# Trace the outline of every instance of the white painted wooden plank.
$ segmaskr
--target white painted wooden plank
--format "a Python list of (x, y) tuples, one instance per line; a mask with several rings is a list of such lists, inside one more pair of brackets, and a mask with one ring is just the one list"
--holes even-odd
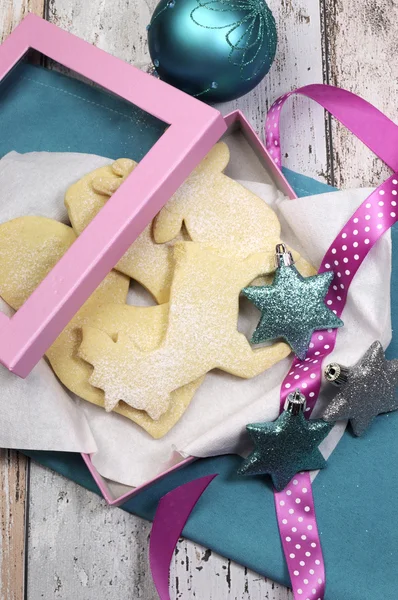
[[(398, 6), (395, 0), (326, 0), (324, 8), (324, 21), (327, 34), (325, 47), (327, 60), (326, 69), (330, 83), (341, 86), (362, 96), (374, 104), (398, 124), (398, 54), (396, 50), (398, 29)], [(386, 178), (388, 171), (382, 164), (368, 149), (343, 127), (334, 123), (332, 129), (334, 152), (333, 167), (336, 185), (347, 188), (362, 185), (376, 185)]]
[(194, 597), (200, 600), (218, 600), (226, 598), (233, 600), (293, 600), (292, 592), (284, 587), (265, 579), (257, 574), (205, 549), (198, 545), (194, 545), (186, 540), (181, 540), (177, 548), (174, 563), (171, 570), (171, 587), (173, 600), (183, 600)]
[[(39, 600), (43, 598), (98, 600), (117, 600), (124, 598), (156, 600), (157, 596), (149, 573), (148, 554), (149, 523), (119, 509), (108, 507), (103, 500), (59, 475), (32, 462), (30, 501), (28, 592), (28, 600)], [(181, 541), (178, 547), (171, 573), (171, 598), (184, 600), (193, 597), (205, 600), (219, 600), (224, 597), (233, 600), (258, 600), (265, 598), (272, 600), (292, 600), (290, 592), (229, 561), (187, 541)]]
[(149, 62), (146, 38), (146, 29), (153, 9), (156, 5), (156, 0), (114, 0), (110, 2), (106, 0), (86, 0), (82, 2), (78, 0), (49, 0), (47, 11), (48, 20), (108, 52), (128, 62), (140, 65)]
[(97, 600), (117, 600), (121, 598), (143, 598), (147, 600), (155, 600), (156, 596), (147, 566), (147, 551), (150, 526), (144, 521), (129, 515), (120, 509), (108, 507), (103, 500), (59, 475), (32, 462), (28, 551), (29, 560), (28, 571), (28, 599), (35, 600), (45, 598)]
[(16, 451), (0, 449), (0, 600), (22, 600), (25, 587), (25, 520), (28, 459)]
[[(312, 83), (319, 83), (323, 82), (320, 15), (318, 1), (310, 0), (285, 1), (269, 0), (268, 4), (272, 10), (276, 20), (279, 39), (276, 60), (269, 73), (256, 89), (242, 98), (222, 105), (223, 114), (235, 108), (241, 109), (249, 119), (257, 132), (263, 137), (264, 122), (268, 108), (281, 95), (293, 89)], [(326, 181), (326, 154), (324, 116), (322, 109), (304, 98), (291, 98), (282, 113), (281, 124), (283, 165), (304, 174)]]
[[(25, 517), (28, 470), (28, 459), (17, 452), (8, 450), (0, 449), (0, 600), (22, 600), (25, 587)], [(28, 12), (33, 12), (39, 15), (44, 15), (44, 0), (0, 0), (0, 43), (5, 39)]]
[(32, 12), (40, 16), (44, 16), (44, 8), (45, 0), (0, 0), (0, 43), (7, 37), (20, 21), (28, 12)]

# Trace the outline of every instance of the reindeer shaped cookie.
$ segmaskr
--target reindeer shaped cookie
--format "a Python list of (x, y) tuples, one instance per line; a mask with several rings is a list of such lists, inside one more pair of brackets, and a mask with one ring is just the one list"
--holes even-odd
[(136, 344), (134, 339), (121, 328), (115, 340), (99, 329), (83, 326), (83, 340), (79, 350), (79, 356), (93, 365), (94, 370), (89, 382), (94, 386), (105, 391), (105, 408), (110, 411), (122, 400), (134, 408), (146, 411), (151, 418), (158, 419), (169, 409), (172, 391), (196, 380), (214, 368), (218, 368), (243, 378), (254, 377), (285, 357), (291, 352), (285, 343), (277, 343), (254, 351), (245, 336), (237, 331), (240, 290), (260, 275), (275, 270), (274, 251), (276, 240), (268, 238), (263, 251), (248, 256), (237, 251), (236, 247), (214, 248), (207, 245), (190, 242), (178, 242), (174, 247), (175, 270), (171, 291), (168, 327), (161, 344), (150, 352), (142, 351)]

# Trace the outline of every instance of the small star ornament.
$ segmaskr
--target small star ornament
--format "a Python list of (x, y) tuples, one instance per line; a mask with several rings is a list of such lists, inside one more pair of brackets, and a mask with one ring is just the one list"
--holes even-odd
[(254, 450), (245, 460), (239, 471), (240, 475), (270, 475), (277, 491), (283, 490), (298, 472), (321, 469), (326, 466), (326, 462), (318, 447), (331, 430), (333, 425), (322, 420), (306, 420), (304, 416), (305, 404), (305, 397), (297, 390), (287, 397), (284, 411), (276, 421), (256, 424), (249, 424), (246, 428), (255, 446)]
[(322, 418), (328, 422), (338, 420), (349, 419), (354, 435), (361, 436), (369, 426), (375, 417), (381, 414), (393, 411), (398, 409), (398, 398), (396, 391), (398, 384), (398, 360), (386, 361), (381, 343), (376, 340), (356, 365), (349, 369), (336, 363), (329, 364), (325, 370), (325, 376), (328, 381), (341, 389), (328, 406)]
[(262, 313), (260, 321), (252, 337), (251, 343), (258, 344), (278, 338), (284, 339), (300, 359), (305, 359), (313, 332), (319, 330), (341, 327), (344, 323), (325, 305), (324, 300), (334, 276), (332, 271), (309, 277), (303, 277), (294, 266), (292, 256), (284, 244), (277, 244), (276, 249), (276, 261), (277, 267), (273, 283), (267, 286), (253, 286), (242, 289), (242, 294), (248, 298)]

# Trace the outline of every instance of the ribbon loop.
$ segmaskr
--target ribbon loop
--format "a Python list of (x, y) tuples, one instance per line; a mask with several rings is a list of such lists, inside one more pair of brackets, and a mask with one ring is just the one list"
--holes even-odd
[[(325, 570), (315, 516), (309, 473), (302, 473), (297, 476), (285, 491), (274, 494), (278, 524), (294, 593), (294, 599), (323, 600), (325, 588)], [(397, 220), (398, 175), (393, 175), (366, 199), (341, 231), (325, 254), (319, 272), (335, 270), (335, 277), (325, 301), (337, 316), (341, 316), (347, 297), (349, 287), (358, 269), (374, 244)], [(394, 171), (398, 171), (398, 126), (371, 104), (351, 92), (328, 85), (314, 84), (297, 89), (282, 96), (271, 106), (266, 121), (266, 145), (276, 165), (281, 169), (282, 156), (279, 125), (281, 110), (287, 99), (295, 93), (312, 99), (325, 108), (360, 139)], [(306, 417), (310, 416), (318, 397), (322, 379), (322, 360), (333, 351), (336, 342), (337, 330), (314, 332), (306, 359), (302, 361), (295, 357), (293, 364), (281, 387), (280, 397), (282, 410), (287, 396), (293, 386), (298, 387), (307, 399)], [(304, 514), (299, 516), (296, 524), (291, 526), (290, 534), (286, 535), (287, 528), (304, 500), (308, 498), (306, 506), (308, 513), (313, 515), (314, 522), (310, 524), (312, 536), (307, 535)], [(308, 559), (316, 553), (316, 562), (305, 576), (300, 569), (301, 563), (308, 563), (303, 556), (297, 565), (297, 558), (303, 551)], [(299, 495), (293, 493), (293, 488), (299, 490)], [(303, 564), (304, 572), (308, 565)]]
[[(283, 492), (274, 492), (274, 497), (279, 529), (290, 576), (295, 599), (323, 600), (325, 588), (325, 569), (315, 515), (315, 508), (312, 496), (310, 474), (301, 472)], [(398, 199), (398, 174), (395, 174), (380, 186), (361, 204), (340, 232), (324, 256), (319, 272), (327, 271), (336, 268), (335, 277), (325, 300), (328, 305), (339, 317), (342, 313), (347, 299), (348, 289), (360, 266), (376, 242), (398, 219), (397, 203)], [(281, 412), (290, 389), (298, 388), (307, 398), (306, 416), (310, 416), (319, 394), (322, 378), (322, 361), (334, 350), (338, 329), (313, 333), (306, 359), (302, 361), (296, 357), (288, 374), (282, 383), (280, 395), (280, 406)], [(308, 525), (311, 525), (311, 536), (308, 535)], [(307, 523), (309, 516), (313, 517), (311, 523)], [(307, 515), (302, 513), (303, 504)]]
[(398, 126), (369, 102), (346, 90), (329, 85), (319, 84), (313, 84), (298, 89), (281, 96), (272, 106), (267, 115), (265, 131), (266, 135), (266, 145), (277, 166), (281, 169), (281, 150), (279, 125), (281, 109), (288, 98), (295, 94), (303, 95), (315, 101), (327, 110), (362, 141), (394, 171), (398, 171)]

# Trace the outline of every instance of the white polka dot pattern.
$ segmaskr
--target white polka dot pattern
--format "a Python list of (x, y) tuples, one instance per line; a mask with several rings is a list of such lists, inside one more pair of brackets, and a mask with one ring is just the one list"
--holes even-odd
[[(310, 477), (309, 473), (299, 473), (282, 492), (275, 492), (275, 503), (280, 533), (290, 576), (295, 599), (323, 600), (325, 588), (325, 570), (315, 514)], [(349, 287), (361, 264), (376, 241), (397, 221), (396, 210), (396, 197), (398, 193), (398, 181), (396, 173), (369, 196), (346, 224), (326, 253), (319, 270), (320, 273), (336, 268), (334, 279), (325, 300), (326, 304), (340, 317), (343, 311)], [(337, 329), (313, 333), (306, 360), (293, 359), (293, 364), (281, 387), (281, 411), (283, 408), (286, 397), (292, 388), (299, 388), (307, 399), (306, 417), (310, 416), (318, 397), (322, 376), (322, 360), (334, 350)], [(280, 98), (270, 109), (266, 125), (266, 144), (276, 165), (281, 169), (281, 153), (279, 131), (279, 119), (281, 105), (293, 92)], [(271, 127), (273, 131), (271, 149), (270, 134)]]
[[(325, 577), (322, 556), (317, 527), (309, 473), (304, 472), (297, 475), (283, 491), (275, 494), (279, 505), (277, 511), (280, 533), (284, 550), (288, 563), (292, 586), (296, 598), (299, 596), (308, 599), (323, 598)], [(286, 507), (295, 503), (295, 508), (288, 509), (285, 515)], [(280, 518), (283, 512), (284, 517)]]

